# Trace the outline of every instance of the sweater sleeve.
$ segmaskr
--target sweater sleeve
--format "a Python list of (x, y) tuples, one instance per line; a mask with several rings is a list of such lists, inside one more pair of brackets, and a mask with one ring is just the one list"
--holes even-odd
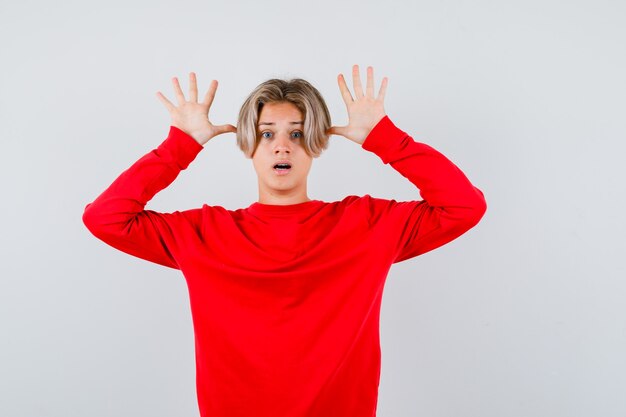
[(391, 239), (389, 244), (394, 245), (395, 263), (417, 256), (441, 246), (455, 239), (476, 225), (486, 212), (487, 205), (482, 191), (473, 185), (459, 168), (441, 153), (430, 146), (416, 141), (405, 132), (395, 126), (388, 116), (384, 116), (372, 130), (362, 144), (362, 148), (378, 155), (385, 164), (389, 164), (418, 188), (422, 200), (404, 201), (389, 200), (369, 197), (370, 223), (376, 223), (383, 228), (385, 237)]
[(86, 204), (82, 218), (85, 225), (92, 234), (112, 247), (137, 257), (162, 265), (178, 269), (177, 254), (186, 233), (198, 231), (201, 218), (201, 209), (163, 213), (143, 209), (145, 205), (158, 192), (166, 187), (192, 162), (203, 147), (188, 134), (171, 125), (168, 137), (155, 149), (143, 156), (126, 170), (103, 192), (93, 202)]

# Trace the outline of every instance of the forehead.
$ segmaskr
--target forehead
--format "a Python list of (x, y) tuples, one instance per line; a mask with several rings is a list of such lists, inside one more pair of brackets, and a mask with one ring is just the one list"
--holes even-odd
[(292, 103), (288, 102), (281, 102), (279, 103), (270, 103), (264, 104), (259, 115), (258, 125), (265, 124), (287, 123), (292, 124), (302, 124), (302, 114), (298, 108)]

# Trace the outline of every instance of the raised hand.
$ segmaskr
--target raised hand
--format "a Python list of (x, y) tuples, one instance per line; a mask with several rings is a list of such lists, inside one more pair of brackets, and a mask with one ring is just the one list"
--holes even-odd
[(341, 94), (346, 105), (348, 112), (349, 122), (347, 126), (333, 126), (325, 133), (332, 134), (337, 134), (345, 137), (359, 144), (363, 143), (374, 126), (386, 115), (383, 105), (388, 79), (384, 77), (377, 97), (374, 97), (374, 88), (373, 69), (371, 66), (367, 67), (367, 82), (365, 95), (363, 91), (360, 78), (358, 65), (353, 65), (352, 73), (353, 79), (353, 83), (356, 99), (353, 98), (341, 73), (338, 76), (338, 82)]
[(179, 84), (176, 76), (172, 80), (179, 106), (174, 106), (159, 90), (156, 95), (170, 113), (172, 121), (171, 124), (183, 131), (192, 137), (199, 143), (203, 145), (213, 137), (223, 133), (238, 131), (235, 126), (228, 124), (215, 126), (209, 121), (208, 116), (209, 110), (214, 98), (218, 83), (217, 80), (212, 80), (209, 88), (204, 98), (203, 102), (199, 103), (197, 98), (198, 94), (197, 87), (196, 74), (192, 71), (189, 76), (189, 93), (190, 97), (189, 101), (186, 100)]

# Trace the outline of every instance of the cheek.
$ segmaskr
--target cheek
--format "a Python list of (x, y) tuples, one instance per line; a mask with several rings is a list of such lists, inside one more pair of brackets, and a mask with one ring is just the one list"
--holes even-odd
[(262, 166), (261, 162), (257, 159), (253, 159), (252, 161), (254, 169), (258, 174), (260, 171), (260, 167)]
[(301, 166), (301, 170), (302, 172), (306, 172), (310, 171), (311, 165), (312, 165), (312, 161), (308, 160), (304, 160), (300, 165)]

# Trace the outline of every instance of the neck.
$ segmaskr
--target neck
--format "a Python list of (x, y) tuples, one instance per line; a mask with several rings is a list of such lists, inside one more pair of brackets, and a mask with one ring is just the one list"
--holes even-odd
[(306, 193), (294, 195), (285, 195), (264, 193), (260, 193), (259, 196), (258, 202), (262, 204), (273, 205), (289, 205), (298, 204), (306, 202), (311, 201), (311, 200)]

